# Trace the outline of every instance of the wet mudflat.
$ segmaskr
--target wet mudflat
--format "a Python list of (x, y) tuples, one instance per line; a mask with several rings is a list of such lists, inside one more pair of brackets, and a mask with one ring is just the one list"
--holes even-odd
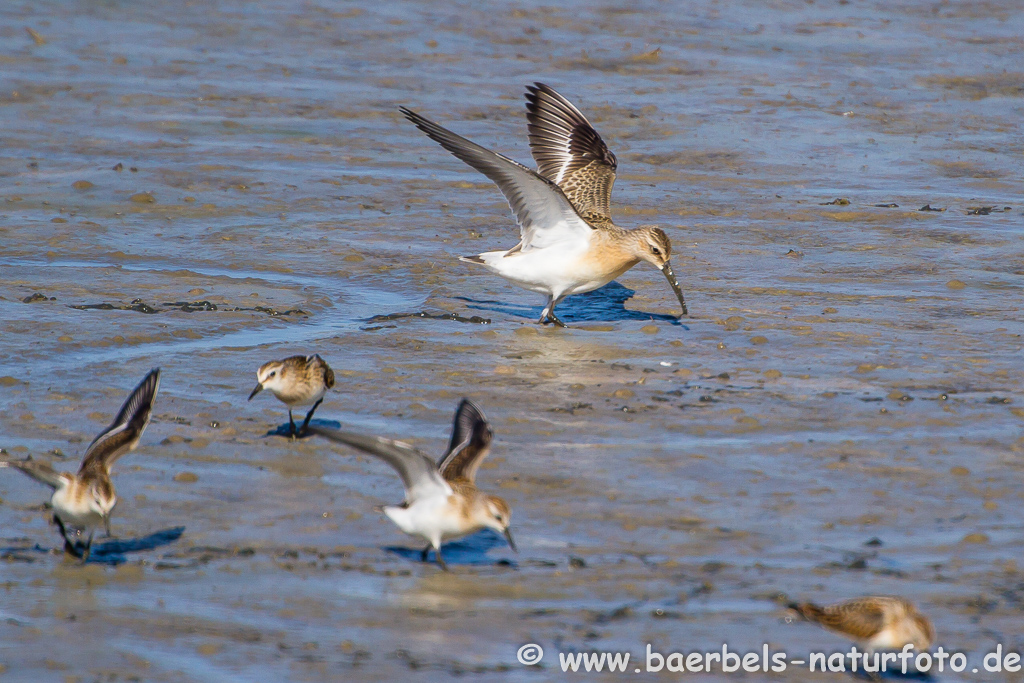
[[(87, 566), (65, 559), (42, 506), (47, 490), (14, 472), (0, 472), (1, 680), (557, 680), (557, 651), (705, 651), (836, 651), (847, 643), (808, 624), (788, 623), (774, 596), (829, 602), (871, 592), (907, 596), (935, 620), (939, 644), (979, 660), (996, 645), (1022, 650), (1024, 394), (1022, 138), (1024, 21), (1016, 3), (696, 3), (687, 9), (651, 2), (554, 7), (519, 3), (378, 4), (43, 2), (0, 9), (0, 445), (12, 456), (49, 457), (68, 470), (149, 367), (165, 370), (153, 420), (138, 450), (118, 463), (114, 539), (101, 538)], [(558, 88), (586, 112), (620, 160), (613, 215), (624, 226), (655, 223), (667, 230), (692, 317), (675, 322), (677, 304), (660, 273), (639, 266), (602, 290), (568, 299), (558, 310), (571, 329), (537, 328), (542, 301), (454, 258), (516, 244), (516, 229), (497, 190), (399, 118), (403, 104), (517, 160), (528, 161), (521, 90), (536, 79)], [(260, 362), (315, 350), (334, 366), (339, 384), (316, 414), (319, 423), (399, 437), (440, 455), (458, 398), (471, 396), (493, 421), (497, 443), (478, 480), (511, 502), (519, 555), (484, 533), (450, 549), (451, 574), (417, 562), (418, 542), (401, 535), (373, 506), (401, 501), (401, 485), (385, 464), (316, 442), (268, 436), (288, 415), (269, 395), (245, 402)], [(748, 680), (850, 680), (797, 668)], [(543, 667), (521, 667), (515, 650), (532, 641), (548, 651)], [(937, 680), (982, 680), (968, 671)]]

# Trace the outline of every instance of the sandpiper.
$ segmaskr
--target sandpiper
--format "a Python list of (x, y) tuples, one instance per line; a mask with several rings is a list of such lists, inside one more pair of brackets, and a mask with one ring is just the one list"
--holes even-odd
[(366, 452), (383, 460), (396, 470), (402, 479), (405, 490), (405, 501), (400, 506), (384, 506), (383, 511), (404, 533), (422, 538), (429, 543), (420, 556), (427, 562), (430, 550), (434, 549), (438, 565), (447, 570), (441, 551), (441, 543), (488, 528), (503, 534), (513, 551), (517, 550), (510, 531), (510, 507), (502, 498), (480, 492), (474, 483), (478, 467), (489, 452), (493, 433), (482, 412), (469, 399), (463, 399), (456, 412), (448, 450), (435, 465), (431, 458), (404, 442), (345, 432), (314, 426), (309, 429), (312, 433)]
[[(116, 460), (136, 447), (150, 419), (153, 403), (159, 388), (160, 371), (158, 367), (151, 371), (133, 391), (123, 405), (112, 423), (95, 438), (86, 451), (77, 474), (56, 471), (49, 464), (29, 458), (22, 460), (0, 460), (0, 467), (11, 467), (54, 489), (51, 501), (53, 520), (59, 528), (64, 539), (66, 552), (83, 559), (88, 558), (95, 529), (102, 525), (110, 536), (110, 516), (117, 502), (115, 490), (110, 477), (111, 469)], [(84, 542), (72, 539), (69, 533), (69, 526), (76, 536), (85, 538)]]
[(591, 291), (612, 281), (642, 260), (654, 265), (666, 276), (682, 307), (682, 315), (687, 315), (686, 301), (670, 265), (671, 244), (663, 229), (646, 225), (628, 231), (613, 224), (610, 213), (610, 196), (617, 166), (616, 158), (580, 110), (549, 86), (538, 83), (527, 87), (527, 116), (530, 148), (538, 167), (536, 172), (519, 163), (476, 144), (403, 107), (399, 110), (416, 126), (452, 154), (492, 180), (505, 196), (521, 229), (521, 242), (511, 249), (460, 257), (463, 261), (480, 264), (525, 289), (542, 293), (548, 297), (539, 322), (566, 326), (554, 315), (554, 307), (567, 295)]
[[(288, 406), (290, 433), (292, 437), (305, 432), (316, 409), (322, 402), (326, 391), (335, 385), (335, 373), (318, 354), (308, 356), (297, 355), (278, 361), (271, 361), (261, 365), (257, 372), (258, 383), (247, 398), (251, 401), (262, 390), (267, 389), (277, 398)], [(292, 414), (292, 408), (313, 404), (306, 416), (301, 428), (297, 430)]]
[(879, 650), (898, 650), (909, 644), (920, 650), (927, 650), (935, 640), (935, 634), (933, 626), (929, 619), (918, 611), (912, 603), (900, 597), (880, 596), (869, 596), (823, 607), (810, 603), (792, 603), (787, 606), (805, 619), (819, 624), (828, 630), (847, 636), (868, 652)]

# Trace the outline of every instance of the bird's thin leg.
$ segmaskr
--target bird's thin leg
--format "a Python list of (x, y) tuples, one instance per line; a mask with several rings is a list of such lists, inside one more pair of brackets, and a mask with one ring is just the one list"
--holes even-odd
[(447, 572), (449, 570), (442, 556), (441, 549), (439, 545), (435, 550), (436, 558), (437, 562), (441, 569)]
[(292, 411), (293, 410), (289, 409), (288, 413), (289, 415), (290, 431), (290, 435), (294, 440), (296, 433), (297, 429), (292, 415)]
[(60, 532), (66, 541), (70, 542), (68, 538), (66, 528), (61, 519), (55, 514), (53, 518), (54, 523), (59, 527)]
[(83, 563), (87, 561), (90, 554), (91, 547), (93, 539), (93, 533), (90, 533), (88, 539), (85, 543), (81, 556)]
[(60, 531), (60, 536), (62, 536), (65, 541), (65, 551), (69, 552), (73, 555), (78, 555), (75, 551), (75, 544), (68, 536), (68, 527), (64, 525), (60, 518), (53, 514), (53, 519)]
[(304, 434), (313, 415), (318, 406), (323, 402), (323, 398), (320, 398), (312, 407), (306, 416), (302, 426), (299, 431), (300, 434)]
[(538, 324), (544, 325), (548, 323), (549, 319), (549, 315), (553, 308), (553, 297), (549, 296), (548, 300), (545, 305), (544, 309), (542, 311)]
[(554, 313), (554, 308), (561, 299), (550, 296), (542, 314), (538, 324), (546, 324), (550, 322), (564, 328), (567, 327)]
[(78, 557), (79, 555), (77, 551), (77, 544), (70, 539), (68, 535), (67, 530), (61, 519), (56, 515), (54, 515), (53, 520), (57, 525), (65, 542), (65, 551), (73, 556)]
[(432, 545), (428, 544), (421, 552), (421, 562), (428, 562), (429, 552), (432, 548)]

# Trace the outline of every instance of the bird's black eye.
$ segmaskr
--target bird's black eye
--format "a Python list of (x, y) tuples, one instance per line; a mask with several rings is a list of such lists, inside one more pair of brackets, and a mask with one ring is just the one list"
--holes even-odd
[(661, 253), (660, 249), (657, 247), (652, 247), (652, 252), (656, 255), (660, 255)]
[(272, 371), (268, 376), (268, 378), (272, 378), (276, 375), (276, 371)]
[(495, 514), (494, 517), (494, 519), (500, 522), (501, 520), (502, 522), (502, 516), (499, 514)]

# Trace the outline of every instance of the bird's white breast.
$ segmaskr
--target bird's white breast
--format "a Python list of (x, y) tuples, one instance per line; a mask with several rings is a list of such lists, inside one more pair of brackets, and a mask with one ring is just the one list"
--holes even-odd
[(311, 405), (324, 396), (326, 392), (326, 386), (321, 383), (316, 391), (311, 391), (312, 386), (308, 388), (302, 387), (298, 387), (290, 392), (271, 388), (271, 392), (275, 395), (274, 396), (291, 408), (292, 407)]
[(52, 510), (61, 520), (66, 525), (78, 528), (89, 529), (100, 526), (103, 521), (101, 516), (90, 506), (88, 496), (76, 496), (72, 487), (64, 487), (56, 490), (51, 499)]
[(420, 537), (432, 543), (448, 538), (454, 538), (464, 535), (473, 529), (469, 521), (462, 518), (460, 508), (451, 504), (451, 496), (434, 496), (427, 498), (419, 499), (407, 507), (388, 506), (384, 508), (385, 514), (406, 534)]
[[(525, 289), (551, 295), (560, 296), (578, 291), (589, 291), (589, 289), (578, 289), (582, 282), (592, 280), (588, 273), (581, 273), (579, 266), (589, 247), (589, 243), (582, 240), (569, 240), (542, 248), (533, 248), (507, 256), (505, 251), (484, 253), (479, 256), (487, 268)], [(601, 286), (603, 282), (590, 289)]]

